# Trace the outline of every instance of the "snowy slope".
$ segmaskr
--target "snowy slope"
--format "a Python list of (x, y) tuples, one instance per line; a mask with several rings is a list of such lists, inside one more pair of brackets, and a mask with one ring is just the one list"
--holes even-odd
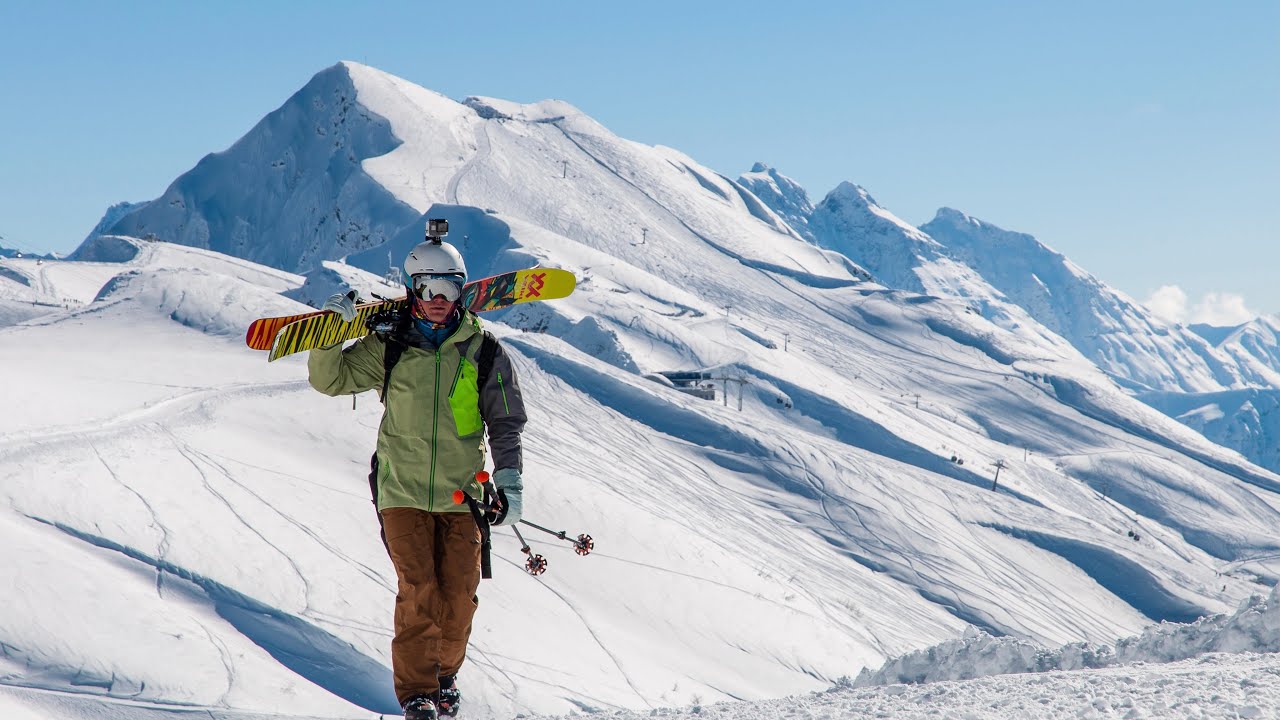
[[(766, 701), (731, 701), (652, 710), (643, 714), (618, 710), (609, 716), (621, 720), (642, 717), (752, 719), (766, 715), (807, 718), (854, 717), (888, 717), (913, 720), (939, 717), (1041, 719), (1115, 717), (1204, 718), (1263, 718), (1280, 703), (1280, 624), (1274, 590), (1270, 597), (1253, 596), (1231, 615), (1218, 615), (1187, 625), (1166, 623), (1117, 642), (1114, 647), (1074, 644), (1054, 649), (1040, 648), (1012, 638), (994, 638), (979, 632), (892, 659), (875, 672), (864, 670), (854, 682), (844, 677), (827, 691)], [(177, 720), (191, 715), (193, 709), (0, 685), (0, 711), (7, 720), (49, 720), (73, 717), (106, 717), (142, 720)], [(216, 720), (305, 720), (296, 715), (245, 713), (204, 707), (201, 716)], [(347, 717), (372, 718), (372, 714), (356, 713)]]
[[(580, 559), (553, 539), (529, 537), (553, 564), (541, 579), (524, 575), (513, 537), (499, 537), (496, 579), (486, 584), (464, 680), (473, 717), (652, 707), (814, 691), (906, 652), (953, 639), (970, 626), (1051, 646), (1074, 641), (1107, 643), (1161, 620), (1187, 621), (1231, 608), (1277, 576), (1280, 479), (1133, 399), (1078, 354), (1031, 324), (1009, 328), (932, 289), (966, 286), (975, 276), (939, 259), (920, 264), (929, 295), (884, 288), (846, 257), (801, 240), (746, 189), (673, 150), (628, 143), (560, 101), (521, 105), (477, 97), (458, 104), (369, 68), (346, 62), (317, 76), (346, 106), (346, 121), (393, 137), (381, 154), (334, 168), (356, 200), (388, 196), (400, 215), (362, 248), (280, 232), (327, 181), (314, 176), (296, 194), (273, 194), (234, 160), (275, 151), (263, 129), (289, 115), (306, 128), (316, 119), (293, 101), (230, 150), (174, 183), (187, 207), (155, 202), (122, 219), (197, 245), (191, 228), (216, 216), (231, 224), (206, 239), (263, 259), (303, 257), (307, 278), (203, 250), (103, 237), (48, 277), (52, 286), (114, 263), (121, 268), (93, 289), (92, 302), (0, 330), (0, 362), (24, 379), (0, 443), (0, 543), (26, 549), (1, 568), (0, 586), (20, 588), (0, 618), (4, 685), (212, 710), (355, 717), (390, 710), (387, 646), (394, 578), (376, 533), (365, 475), (378, 417), (376, 397), (326, 399), (307, 388), (302, 357), (268, 364), (239, 338), (252, 317), (294, 311), (299, 289), (377, 277), (420, 236), (424, 214), (448, 216), (474, 276), (539, 262), (571, 268), (581, 279), (575, 296), (489, 316), (514, 355), (531, 409), (526, 462), (529, 519), (597, 537), (598, 553)], [(718, 399), (707, 403), (644, 377), (659, 370), (708, 370)], [(119, 588), (100, 610), (85, 606), (95, 587)], [(311, 112), (330, 119), (334, 105), (310, 103)], [(261, 216), (243, 203), (262, 196)], [(341, 250), (348, 264), (322, 262)]]
[[(360, 468), (371, 444), (378, 405), (366, 399), (353, 417), (349, 405), (316, 395), (305, 386), (299, 360), (267, 365), (223, 331), (245, 324), (270, 301), (251, 299), (261, 289), (238, 278), (243, 263), (228, 259), (225, 273), (157, 267), (119, 275), (98, 301), (82, 310), (6, 331), (1, 346), (6, 367), (17, 367), (47, 401), (51, 391), (79, 401), (47, 403), (12, 420), (3, 451), (6, 546), (22, 548), (4, 578), (20, 600), (3, 618), (6, 683), (126, 696), (136, 700), (337, 715), (351, 711), (342, 697), (372, 710), (387, 710), (386, 631), (394, 582), (379, 545)], [(604, 457), (596, 450), (568, 463), (546, 450), (530, 461), (530, 474), (548, 484), (539, 519), (568, 527), (590, 521), (603, 546), (591, 565), (543, 544), (556, 569), (546, 584), (521, 575), (510, 539), (497, 581), (485, 591), (489, 622), (477, 630), (472, 693), (480, 708), (618, 706), (711, 693), (759, 693), (749, 678), (769, 673), (776, 689), (809, 689), (856, 657), (875, 658), (884, 642), (905, 647), (916, 630), (887, 614), (873, 641), (851, 618), (830, 617), (821, 597), (867, 602), (887, 594), (894, 606), (911, 603), (911, 594), (820, 548), (805, 562), (811, 590), (800, 590), (768, 567), (789, 567), (788, 555), (807, 541), (801, 528), (753, 539), (748, 529), (704, 535), (716, 518), (693, 504), (678, 514), (661, 510), (673, 494), (698, 495), (687, 482), (672, 488), (668, 476), (632, 483), (628, 498), (593, 492)], [(529, 444), (545, 447), (558, 436), (586, 437), (586, 427), (564, 428), (567, 418), (614, 430), (617, 458), (634, 454), (634, 425), (565, 388)], [(649, 448), (672, 466), (695, 470), (701, 463), (700, 450), (659, 438)], [(104, 586), (119, 588), (114, 601), (78, 613), (79, 623), (59, 622), (68, 601), (77, 604)], [(71, 339), (99, 350), (89, 374), (54, 349)], [(955, 625), (944, 612), (922, 605), (913, 623), (941, 631)], [(739, 635), (753, 618), (775, 618), (755, 628), (774, 627), (744, 655)], [(525, 387), (547, 397), (558, 383), (529, 365)], [(302, 676), (323, 685), (336, 697), (299, 690)], [(637, 481), (652, 457), (627, 461)], [(127, 330), (130, 343), (113, 352), (109, 338)], [(775, 527), (783, 518), (766, 511), (753, 522)], [(693, 595), (704, 599), (697, 608), (669, 601)], [(699, 402), (677, 395), (666, 399), (677, 408)], [(671, 662), (674, 647), (685, 647), (688, 662)], [(847, 637), (834, 643), (828, 636), (834, 621)], [(613, 601), (621, 590), (633, 600), (621, 608)], [(548, 658), (548, 647), (563, 647), (564, 657)], [(537, 617), (545, 631), (528, 626)]]
[(1280, 388), (1246, 388), (1219, 392), (1197, 393), (1141, 393), (1137, 397), (1148, 404), (1194, 429), (1213, 441), (1225, 447), (1233, 448), (1252, 463), (1267, 468), (1280, 467)]
[[(818, 290), (755, 270), (736, 270), (733, 284), (746, 288), (735, 320), (632, 306), (641, 319), (629, 332), (609, 319), (618, 287), (589, 283), (571, 300), (507, 315), (515, 325), (541, 317), (565, 335), (505, 331), (536, 409), (529, 436), (530, 516), (554, 526), (593, 532), (600, 551), (588, 559), (532, 537), (554, 565), (541, 580), (524, 576), (511, 538), (499, 540), (499, 577), (485, 589), (467, 680), (478, 716), (774, 696), (815, 689), (907, 650), (957, 635), (968, 623), (1049, 643), (1111, 640), (1157, 619), (1181, 619), (1231, 606), (1268, 562), (1240, 563), (1233, 575), (1184, 536), (1238, 560), (1269, 551), (1272, 494), (1060, 404), (1069, 379), (1015, 370), (1023, 341), (986, 324), (987, 337), (962, 334), (976, 318), (941, 302), (878, 289)], [(273, 364), (242, 348), (236, 332), (259, 312), (289, 304), (259, 286), (272, 276), (287, 290), (298, 278), (201, 251), (139, 243), (142, 250), (91, 305), (0, 333), (1, 360), (32, 381), (0, 449), (6, 546), (22, 548), (4, 568), (15, 598), (0, 628), (7, 685), (99, 694), (144, 703), (349, 717), (388, 709), (386, 641), (393, 582), (372, 521), (363, 470), (379, 411), (376, 402), (325, 399), (306, 388), (300, 358)], [(742, 410), (683, 396), (569, 345), (587, 321), (618, 335), (643, 366), (654, 361), (635, 348), (701, 341), (686, 353), (736, 353), (735, 371), (751, 380)], [(790, 350), (768, 349), (752, 338), (769, 334), (753, 301), (767, 306), (770, 286), (788, 287), (815, 323), (796, 323)], [(1273, 481), (1200, 442), (1205, 459), (1253, 484)], [(1197, 443), (1152, 412), (1143, 431), (1174, 446)], [(998, 494), (988, 491), (982, 461), (1003, 452), (1010, 462)], [(1076, 404), (1095, 414), (1136, 403), (1097, 385), (1100, 397)], [(59, 348), (73, 341), (95, 349), (91, 372)], [(112, 601), (82, 608), (83, 598), (113, 586)], [(1031, 457), (1019, 462), (1015, 449), (1034, 436)], [(968, 457), (965, 467), (946, 459), (949, 451)], [(729, 283), (712, 271), (701, 282)]]

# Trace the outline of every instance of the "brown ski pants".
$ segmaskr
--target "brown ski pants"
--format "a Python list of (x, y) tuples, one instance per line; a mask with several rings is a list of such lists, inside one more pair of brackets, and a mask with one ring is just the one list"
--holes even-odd
[(398, 577), (398, 590), (394, 613), (394, 637), (392, 641), (392, 661), (395, 691), (401, 702), (417, 695), (430, 695), (439, 690), (439, 678), (456, 675), (463, 663), (478, 601), (476, 593), (480, 579), (481, 536), (475, 521), (469, 513), (429, 513), (415, 508), (388, 508), (381, 511), (387, 547)]

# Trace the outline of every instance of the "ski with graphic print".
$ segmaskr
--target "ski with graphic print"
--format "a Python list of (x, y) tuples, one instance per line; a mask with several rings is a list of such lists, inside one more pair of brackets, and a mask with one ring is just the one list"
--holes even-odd
[[(344, 322), (338, 314), (328, 311), (318, 311), (299, 315), (259, 319), (252, 324), (246, 334), (246, 344), (253, 349), (270, 350), (269, 361), (292, 354), (364, 336), (372, 332), (371, 323), (388, 311), (397, 309), (406, 298), (357, 304), (357, 316), (350, 322)], [(569, 296), (576, 287), (576, 278), (570, 271), (554, 268), (533, 268), (505, 273), (466, 283), (461, 301), (474, 314), (527, 302), (557, 299)]]

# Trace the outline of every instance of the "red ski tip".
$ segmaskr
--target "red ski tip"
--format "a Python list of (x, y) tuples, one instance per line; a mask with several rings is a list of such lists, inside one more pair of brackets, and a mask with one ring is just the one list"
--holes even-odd
[(464, 492), (460, 489), (453, 492), (453, 500), (455, 504), (460, 505), (464, 503), (466, 496)]
[(481, 470), (476, 473), (476, 480), (482, 485), (490, 481), (490, 475), (487, 471)]

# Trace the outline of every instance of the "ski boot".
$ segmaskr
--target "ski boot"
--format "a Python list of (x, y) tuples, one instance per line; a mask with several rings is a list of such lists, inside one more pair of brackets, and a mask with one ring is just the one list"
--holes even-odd
[(439, 715), (443, 717), (455, 717), (460, 709), (461, 695), (456, 686), (456, 676), (445, 676), (439, 678), (440, 686), (437, 703)]
[(438, 714), (436, 706), (431, 697), (424, 695), (419, 695), (411, 698), (402, 703), (402, 707), (405, 720), (437, 720)]

